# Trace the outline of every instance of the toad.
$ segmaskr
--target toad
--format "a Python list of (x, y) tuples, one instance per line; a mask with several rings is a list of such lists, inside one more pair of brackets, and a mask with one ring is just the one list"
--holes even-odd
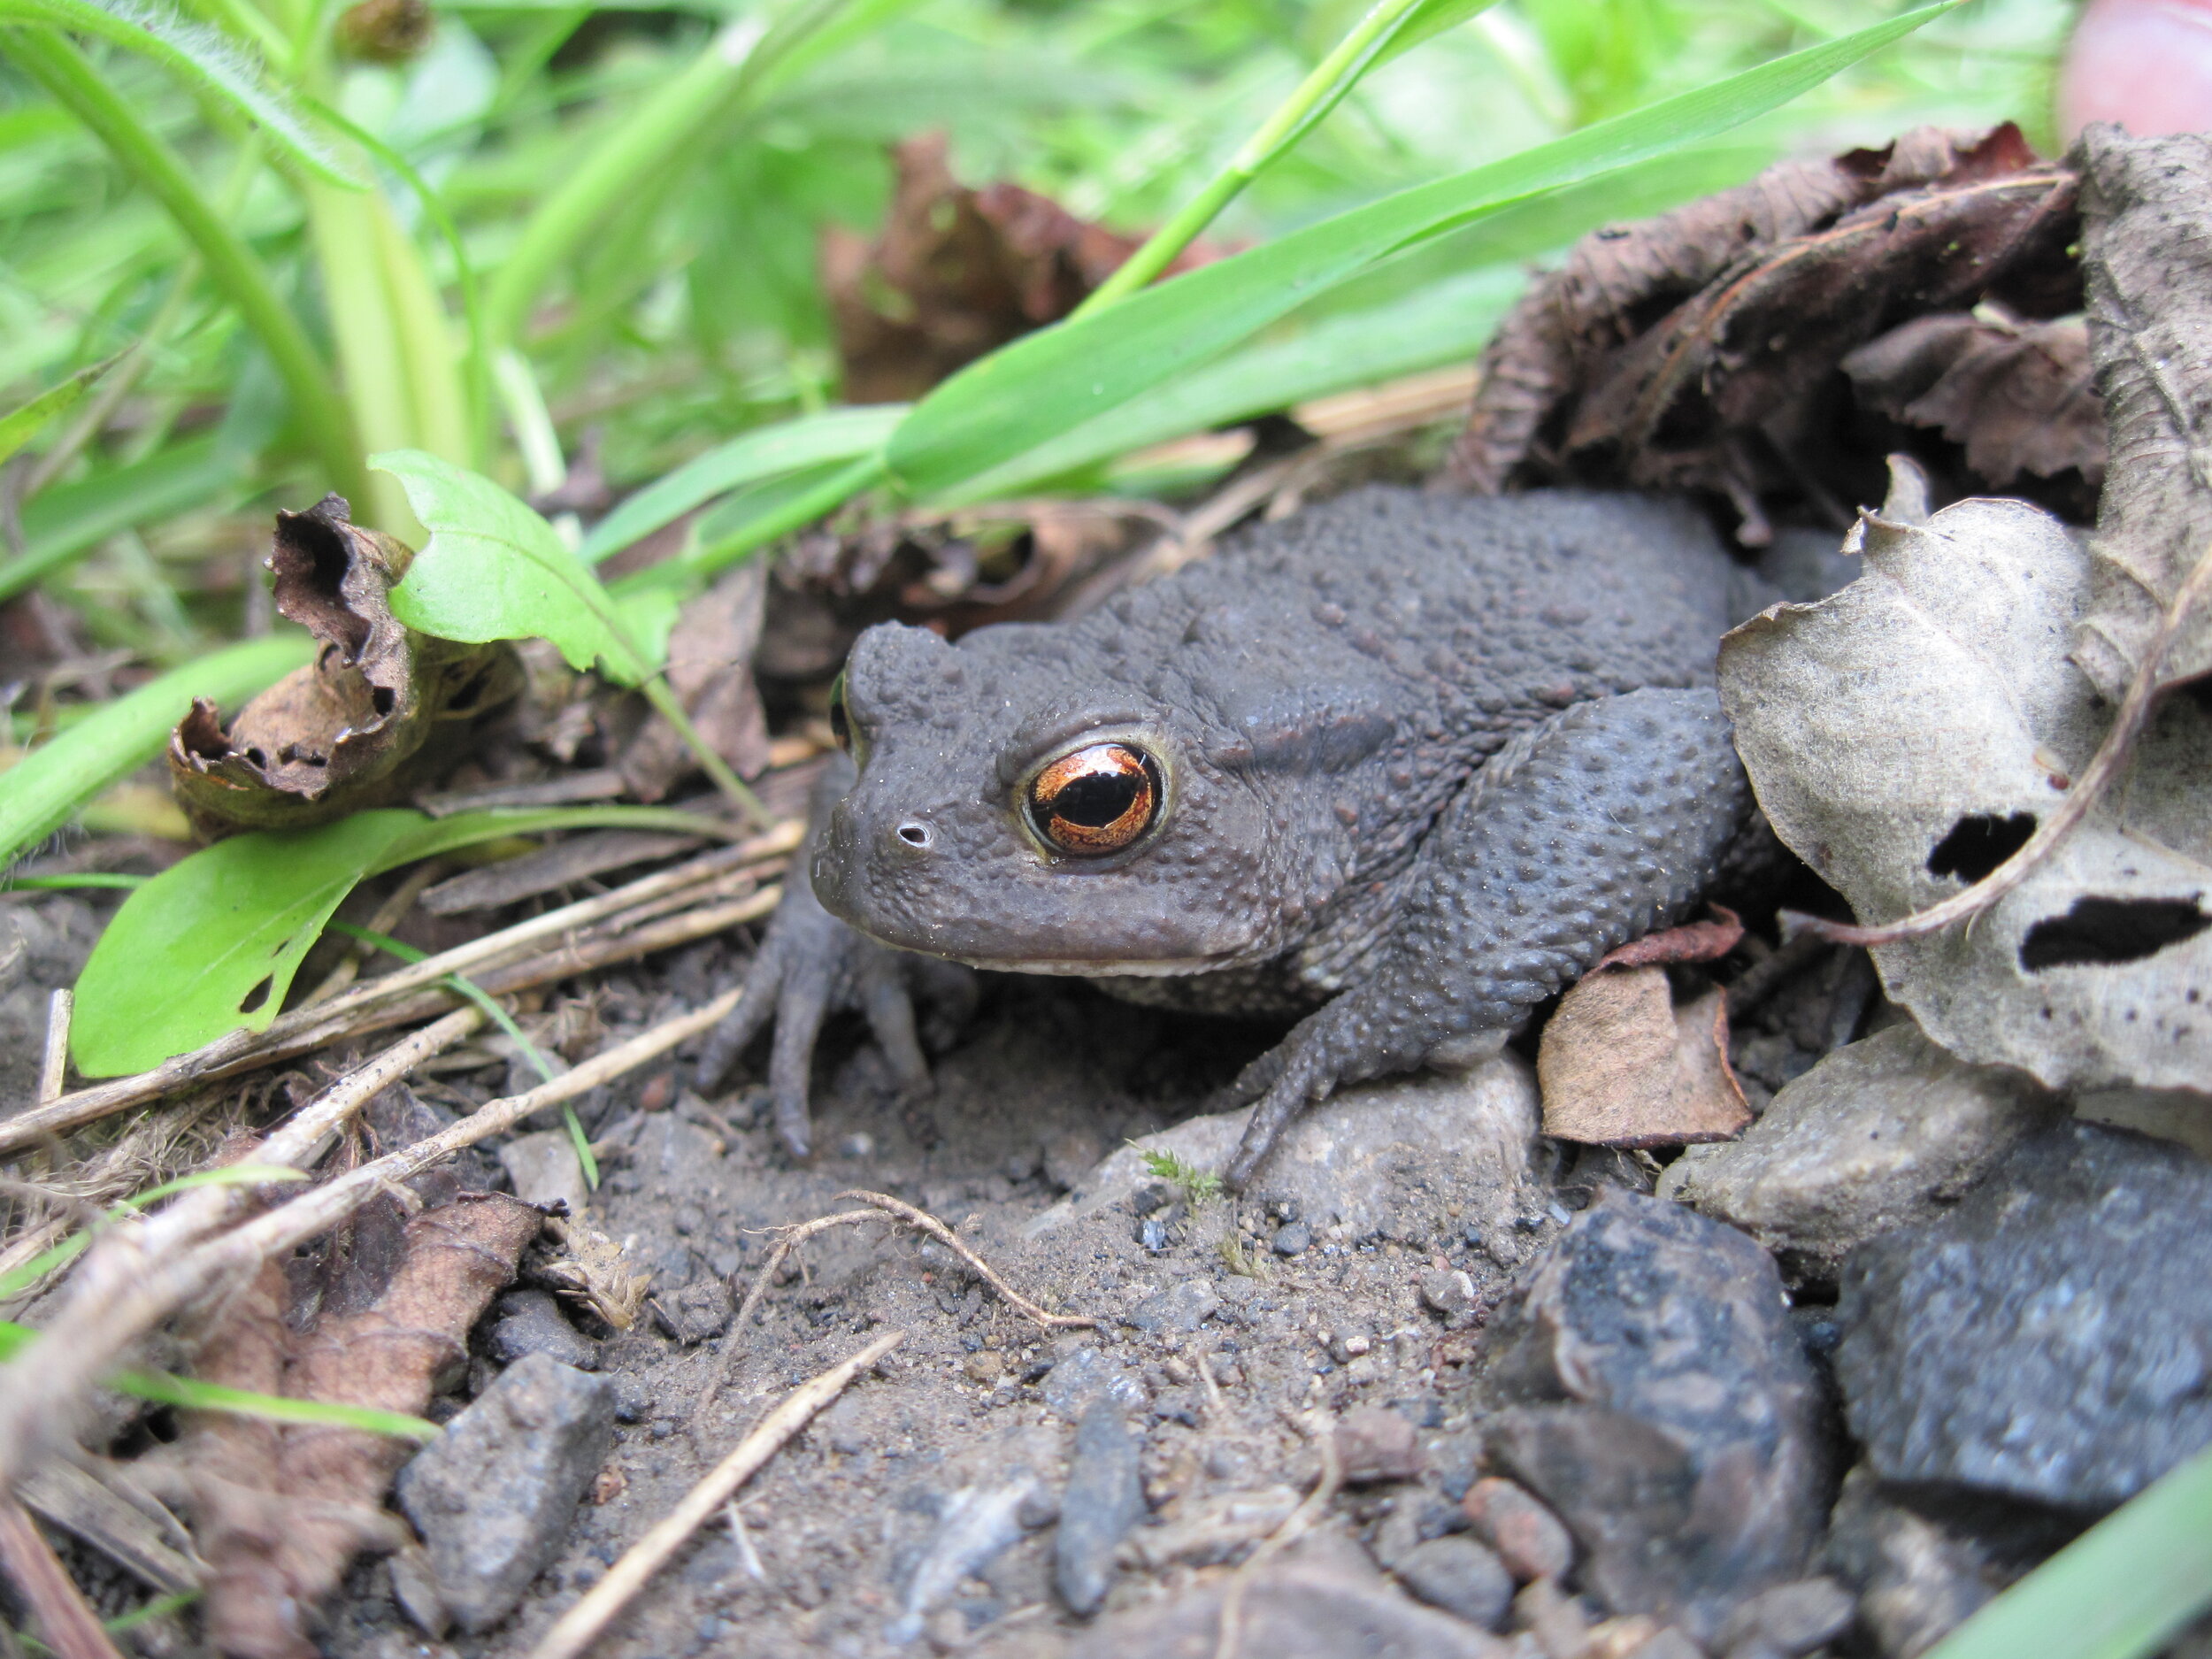
[(968, 977), (950, 964), (1087, 978), (1118, 996), (1198, 1011), (1302, 1016), (1279, 1044), (1243, 1070), (1223, 1105), (1256, 1104), (1225, 1179), (1242, 1187), (1294, 1115), (1343, 1084), (1427, 1065), (1465, 1066), (1489, 1054), (1609, 949), (1678, 921), (1713, 879), (1751, 814), (1750, 795), (1712, 686), (1717, 642), (1753, 590), (1693, 508), (1643, 497), (1568, 491), (1480, 500), (1374, 486), (1243, 534), (1213, 557), (1064, 623), (990, 626), (950, 644), (928, 630), (887, 623), (863, 634), (833, 695), (831, 719), (843, 749), (818, 787), (809, 838), (733, 1013), (700, 1062), (706, 1088), (772, 1017), (771, 1085), (778, 1131), (795, 1156), (808, 1151), (808, 1063), (826, 1012), (863, 1011), (902, 1084), (927, 1084), (914, 1008), (958, 1009)]

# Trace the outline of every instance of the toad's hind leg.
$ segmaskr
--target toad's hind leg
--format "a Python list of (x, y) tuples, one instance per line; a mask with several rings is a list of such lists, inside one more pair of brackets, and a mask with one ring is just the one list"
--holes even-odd
[(1279, 1133), (1297, 1113), (1341, 1084), (1414, 1068), (1510, 1034), (1535, 1005), (1581, 976), (1605, 951), (1678, 919), (1707, 886), (1750, 812), (1750, 793), (1714, 693), (1701, 690), (1646, 690), (1576, 705), (1532, 729), (1491, 759), (1448, 808), (1424, 844), (1412, 887), (1371, 975), (1302, 1022), (1277, 1048), (1251, 1064), (1231, 1089), (1231, 1103), (1257, 1102), (1225, 1178), (1233, 1188), (1246, 1187)]

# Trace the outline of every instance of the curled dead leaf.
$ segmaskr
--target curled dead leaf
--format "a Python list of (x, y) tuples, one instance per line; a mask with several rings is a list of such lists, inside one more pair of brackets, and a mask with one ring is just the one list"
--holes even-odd
[[(892, 152), (898, 176), (883, 233), (872, 240), (834, 227), (823, 235), (818, 262), (838, 339), (846, 401), (858, 403), (908, 401), (1002, 343), (1066, 316), (1134, 251), (1140, 242), (1079, 219), (1045, 196), (1005, 181), (975, 190), (957, 184), (949, 169), (942, 133), (909, 139)], [(1186, 270), (1217, 256), (1202, 247), (1185, 252), (1170, 271)]]
[(168, 752), (173, 793), (196, 829), (208, 839), (251, 829), (303, 827), (402, 797), (457, 758), (475, 720), (514, 697), (523, 686), (520, 664), (510, 646), (457, 644), (414, 633), (394, 618), (387, 598), (413, 556), (401, 542), (350, 523), (346, 502), (331, 495), (303, 513), (280, 512), (270, 561), (279, 612), (307, 627), (322, 645), (316, 660), (252, 700), (226, 732), (213, 705), (198, 701), (173, 734)]
[(616, 1330), (628, 1330), (634, 1323), (650, 1289), (650, 1274), (634, 1271), (620, 1246), (581, 1219), (552, 1217), (546, 1221), (546, 1230), (561, 1247), (562, 1254), (539, 1264), (533, 1275), (559, 1295), (591, 1311)]
[(1786, 504), (1837, 517), (1838, 503), (1872, 498), (1888, 443), (1855, 441), (1849, 384), (1837, 371), (1845, 356), (1916, 317), (1999, 301), (2026, 319), (2055, 318), (2077, 305), (2075, 173), (2039, 160), (2009, 124), (1979, 134), (1917, 128), (1886, 149), (1775, 166), (1748, 184), (1643, 222), (1602, 229), (1577, 244), (1562, 270), (1530, 288), (1486, 352), (1471, 420), (1455, 447), (1450, 476), (1485, 494), (1529, 483), (1571, 482), (1709, 492), (1735, 504), (1747, 545), (1770, 539), (1770, 515)]

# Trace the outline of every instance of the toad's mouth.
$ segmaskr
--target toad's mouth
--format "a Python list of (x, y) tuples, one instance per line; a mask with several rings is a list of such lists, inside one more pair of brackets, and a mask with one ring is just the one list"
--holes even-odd
[(1230, 964), (1226, 962), (1211, 958), (1146, 961), (1105, 957), (1087, 959), (991, 957), (964, 955), (949, 958), (979, 969), (1009, 972), (1083, 978), (1126, 977), (1164, 978), (1203, 974)]

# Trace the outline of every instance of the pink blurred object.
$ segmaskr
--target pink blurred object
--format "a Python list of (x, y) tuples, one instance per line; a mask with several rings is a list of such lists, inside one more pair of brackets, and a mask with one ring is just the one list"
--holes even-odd
[(2212, 0), (2091, 0), (2068, 43), (2060, 73), (2057, 94), (2057, 119), (2069, 142), (2089, 121), (2117, 121), (2134, 136), (2212, 131)]

